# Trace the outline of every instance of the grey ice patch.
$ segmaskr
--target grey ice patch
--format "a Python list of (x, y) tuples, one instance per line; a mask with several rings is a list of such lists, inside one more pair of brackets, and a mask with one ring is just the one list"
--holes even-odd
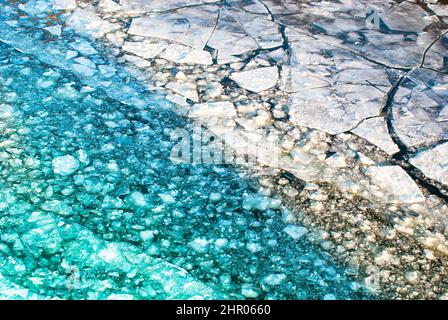
[(366, 27), (370, 29), (374, 29), (379, 30), (380, 28), (381, 19), (379, 15), (379, 9), (376, 7), (368, 5), (366, 12)]

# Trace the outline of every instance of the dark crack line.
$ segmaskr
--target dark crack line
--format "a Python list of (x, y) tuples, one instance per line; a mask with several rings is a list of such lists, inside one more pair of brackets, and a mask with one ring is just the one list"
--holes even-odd
[(264, 6), (268, 13), (270, 17), (272, 22), (275, 22), (274, 15), (273, 13), (269, 7), (269, 6), (265, 4), (262, 0), (258, 0), (258, 2)]
[(408, 1), (409, 3), (414, 4), (416, 4), (421, 7), (424, 11), (433, 16), (438, 17), (436, 18), (440, 21), (439, 22), (446, 26), (447, 25), (443, 18), (435, 13), (428, 5), (428, 3), (426, 3), (426, 1), (417, 0), (415, 3), (413, 2)]
[[(422, 59), (422, 65), (415, 67), (391, 66), (368, 57), (360, 53), (347, 48), (336, 46), (314, 36), (304, 33), (305, 35), (321, 41), (341, 50), (347, 51), (372, 63), (389, 69), (393, 69), (405, 72), (391, 88), (387, 93), (387, 97), (385, 105), (382, 109), (380, 115), (368, 117), (360, 121), (352, 130), (360, 125), (365, 121), (369, 119), (381, 117), (385, 118), (388, 131), (392, 140), (398, 147), (400, 151), (392, 156), (391, 163), (395, 163), (405, 170), (412, 179), (417, 182), (430, 193), (448, 201), (448, 190), (441, 183), (429, 178), (420, 170), (407, 161), (408, 157), (411, 153), (409, 149), (401, 140), (398, 136), (393, 125), (393, 104), (395, 96), (399, 89), (402, 83), (409, 73), (417, 68), (423, 67), (424, 59)], [(273, 22), (279, 24), (279, 30), (283, 39), (283, 47), (287, 53), (290, 63), (291, 55), (289, 43), (285, 32), (287, 25), (276, 21), (271, 10), (262, 0), (258, 0), (266, 9), (269, 13)], [(448, 31), (446, 31), (431, 43), (426, 49), (423, 55), (425, 57), (430, 48)], [(385, 93), (384, 91), (371, 84), (375, 88)]]
[(206, 42), (205, 46), (207, 46), (210, 40), (213, 36), (215, 32), (216, 31), (219, 24), (221, 12), (221, 7), (218, 11), (214, 27), (211, 33)]
[(348, 130), (342, 133), (351, 133), (351, 131), (356, 129), (366, 121), (370, 119), (379, 118), (383, 118), (384, 120), (384, 116), (382, 115), (374, 115), (376, 116), (371, 116), (364, 118), (361, 120), (354, 126)]
[[(270, 16), (272, 22), (278, 25), (278, 30), (281, 36), (282, 40), (282, 44), (281, 48), (285, 51), (287, 61), (285, 61), (287, 66), (291, 66), (291, 58), (292, 60), (291, 50), (288, 38), (286, 34), (286, 26), (276, 21), (274, 13), (271, 11), (270, 7), (261, 0), (257, 1), (264, 6)], [(288, 101), (288, 93), (286, 89), (290, 80), (290, 73), (285, 81), (284, 86), (282, 90), (282, 97), (281, 99), (282, 103)], [(278, 65), (280, 77), (281, 76), (283, 69), (282, 65)]]
[[(259, 48), (254, 50), (250, 52), (248, 56), (242, 61), (243, 63), (240, 69), (238, 70), (243, 70), (247, 65), (251, 61), (256, 57), (262, 53), (268, 53), (285, 47), (285, 41), (289, 49), (289, 45), (287, 39), (285, 40), (284, 31), (285, 30), (281, 31), (279, 26), (279, 31), (282, 36), (282, 45), (273, 47), (271, 48), (262, 48), (257, 40), (251, 36), (247, 33), (246, 37), (247, 36), (255, 40), (259, 47)], [(264, 4), (261, 0), (258, 0), (265, 8), (267, 10), (268, 14), (270, 17), (271, 21), (279, 25), (279, 24), (275, 22), (273, 15), (268, 6)], [(276, 65), (279, 69), (280, 73), (282, 69), (280, 65), (278, 65), (274, 59), (270, 58), (269, 61), (271, 65)], [(284, 49), (286, 52), (289, 57), (289, 50)], [(241, 26), (244, 30), (244, 27), (237, 21)], [(237, 55), (237, 57), (241, 57), (241, 55)]]
[(365, 80), (367, 83), (381, 92), (385, 94), (387, 94), (387, 92), (383, 90), (377, 85), (374, 84), (368, 80)]
[(404, 142), (402, 142), (395, 130), (394, 126), (393, 105), (395, 96), (404, 80), (407, 78), (408, 74), (406, 74), (401, 76), (388, 93), (386, 103), (381, 112), (385, 114), (387, 127), (390, 136), (393, 141), (398, 147), (400, 151), (392, 156), (391, 163), (398, 165), (415, 181), (417, 182), (431, 194), (443, 199), (448, 202), (448, 187), (446, 187), (442, 184), (428, 177), (419, 169), (411, 164), (408, 160), (414, 152), (409, 149)]
[(289, 41), (287, 36), (286, 35), (286, 26), (282, 24), (277, 22), (275, 18), (274, 14), (271, 10), (271, 8), (261, 0), (258, 0), (266, 9), (268, 12), (272, 22), (276, 23), (279, 27), (278, 26), (278, 31), (280, 34), (282, 38), (282, 46), (288, 56), (289, 56), (290, 52)]
[(438, 146), (447, 142), (448, 142), (448, 139), (442, 139), (435, 142), (431, 143), (428, 144), (418, 148), (416, 150), (410, 151), (406, 155), (407, 158), (411, 158), (418, 154), (419, 153), (430, 150)]
[(266, 9), (267, 10), (272, 22), (276, 23), (279, 27), (279, 32), (282, 38), (282, 46), (285, 51), (289, 57), (290, 50), (289, 41), (285, 31), (286, 27), (286, 26), (282, 24), (277, 22), (273, 13), (269, 7), (269, 6), (265, 4), (262, 0), (258, 0), (259, 3), (263, 5)]
[(208, 44), (215, 33), (215, 32), (217, 29), (219, 24), (221, 13), (221, 8), (219, 8), (217, 15), (215, 24), (213, 29), (204, 46), (204, 50), (209, 51), (212, 56), (213, 65), (214, 64), (218, 64), (218, 54), (219, 50), (209, 46)]
[(444, 71), (438, 70), (434, 68), (425, 66), (422, 66), (420, 69), (430, 70), (431, 71), (442, 74), (447, 74), (448, 76), (448, 71)]
[[(238, 18), (232, 16), (230, 12), (225, 8), (222, 8), (230, 15), (231, 15), (234, 20), (241, 28), (245, 33), (245, 36), (244, 36), (237, 40), (240, 40), (246, 37), (248, 37), (254, 40), (258, 47), (258, 49), (252, 51), (254, 51), (254, 52), (258, 50), (269, 50), (267, 49), (263, 49), (260, 45), (258, 40), (252, 35), (248, 32), (247, 32), (245, 27), (244, 26), (241, 22), (241, 21), (237, 19)], [(268, 48), (271, 49), (273, 48)]]
[(409, 153), (409, 150), (405, 143), (402, 142), (395, 130), (393, 123), (394, 123), (393, 110), (393, 105), (395, 96), (400, 87), (401, 84), (407, 76), (407, 74), (401, 76), (395, 84), (389, 91), (387, 94), (387, 98), (386, 103), (382, 110), (381, 109), (381, 114), (385, 114), (387, 127), (390, 136), (393, 141), (399, 148), (401, 154), (405, 154)]
[[(242, 61), (242, 65), (239, 69), (240, 71), (244, 69), (250, 62), (262, 53), (269, 53), (279, 49), (283, 47), (281, 46), (275, 46), (277, 47), (269, 48), (265, 49), (261, 48), (256, 49), (249, 52), (247, 57), (246, 58), (242, 58), (242, 56), (244, 56), (248, 53), (244, 54), (236, 55), (235, 56), (243, 59)], [(276, 65), (276, 61), (270, 57), (269, 61), (271, 65)], [(277, 67), (279, 67), (278, 64)]]
[[(310, 36), (316, 40), (319, 40), (341, 50), (350, 52), (356, 56), (360, 57), (372, 63), (389, 69), (393, 69), (405, 72), (391, 88), (387, 93), (387, 97), (385, 105), (378, 116), (371, 116), (360, 121), (354, 128), (355, 128), (362, 124), (366, 120), (379, 117), (385, 117), (387, 128), (390, 136), (393, 141), (398, 147), (400, 151), (392, 156), (391, 162), (396, 164), (406, 171), (411, 178), (418, 183), (430, 193), (448, 201), (448, 190), (441, 183), (429, 178), (420, 170), (405, 160), (410, 153), (409, 148), (404, 144), (398, 136), (393, 125), (393, 105), (395, 96), (399, 89), (402, 83), (409, 73), (417, 68), (421, 68), (422, 65), (415, 67), (390, 66), (384, 63), (377, 61), (362, 54), (354, 51), (348, 48), (339, 47), (329, 43), (314, 36)], [(290, 57), (289, 43), (286, 36), (285, 29), (288, 26), (282, 23), (278, 23), (275, 19), (270, 9), (262, 0), (258, 0), (268, 11), (271, 16), (271, 20), (276, 23), (281, 27), (280, 31), (284, 40), (284, 45), (286, 41), (288, 57)], [(424, 56), (433, 44), (445, 34), (448, 32), (447, 30), (445, 33), (441, 35), (432, 43), (428, 47), (425, 51)]]
[(405, 160), (396, 158), (396, 155), (394, 155), (391, 161), (392, 164), (398, 165), (415, 181), (424, 188), (432, 195), (434, 195), (442, 199), (448, 203), (448, 187), (440, 183), (439, 182), (428, 177), (419, 169), (410, 163)]
[(186, 5), (174, 8), (164, 10), (147, 12), (143, 15), (149, 16), (147, 15), (156, 14), (161, 14), (175, 12), (179, 10), (193, 8), (205, 6), (217, 6), (225, 4), (225, 1), (221, 0), (220, 1), (204, 3), (201, 3)]
[(446, 30), (446, 31), (442, 33), (431, 42), (424, 51), (422, 55), (421, 63), (420, 63), (419, 67), (421, 68), (423, 67), (425, 62), (426, 56), (428, 52), (442, 37), (448, 33), (448, 30)]
[(339, 49), (343, 51), (349, 52), (356, 56), (368, 61), (376, 65), (377, 65), (390, 69), (408, 72), (416, 68), (414, 67), (409, 67), (401, 66), (389, 65), (383, 62), (378, 61), (362, 54), (362, 53), (358, 52), (346, 47), (341, 47), (317, 37), (316, 36), (299, 30), (294, 27), (286, 25), (285, 24), (274, 21), (275, 22), (285, 27), (287, 27), (296, 32), (303, 35), (311, 38), (317, 41), (321, 41), (323, 43), (336, 49)]
[(406, 72), (410, 71), (414, 69), (414, 67), (395, 66), (384, 63), (371, 58), (348, 48), (332, 45), (333, 46), (338, 49), (347, 51), (372, 63), (386, 68), (391, 69), (402, 71), (406, 71)]

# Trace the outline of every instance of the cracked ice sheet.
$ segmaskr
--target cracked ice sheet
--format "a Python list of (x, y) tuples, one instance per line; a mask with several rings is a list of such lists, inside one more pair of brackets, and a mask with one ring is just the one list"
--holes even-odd
[(379, 166), (377, 167), (370, 167), (366, 170), (366, 174), (370, 177), (374, 184), (378, 186), (385, 194), (381, 198), (393, 203), (415, 203), (424, 201), (425, 197), (415, 183), (400, 166)]
[[(355, 180), (357, 185), (358, 184), (362, 183), (362, 181), (360, 177), (358, 176), (354, 178), (354, 182)], [(327, 3), (328, 7), (332, 6), (336, 6), (336, 4), (331, 3)], [(384, 190), (385, 192), (391, 187), (387, 184), (384, 185), (386, 186), (385, 189), (387, 190)], [(439, 120), (442, 116), (443, 118), (443, 111), (439, 114)], [(323, 3), (319, 3), (319, 6), (323, 7)], [(303, 167), (309, 168), (310, 166), (311, 165), (307, 165)], [(321, 146), (319, 146), (315, 148), (320, 150)], [(238, 93), (237, 90), (236, 90), (231, 93)], [(332, 176), (331, 180), (334, 181), (334, 176)], [(342, 170), (338, 168), (338, 169), (334, 171), (340, 171)], [(313, 173), (315, 173), (317, 171), (313, 169)], [(390, 178), (389, 175), (386, 175), (386, 177)], [(348, 81), (345, 77), (345, 80), (343, 81)], [(280, 2), (281, 4), (281, 1), (275, 1), (276, 2)], [(346, 72), (349, 74), (350, 76), (350, 72)], [(249, 1), (244, 1), (247, 2), (251, 2)], [(444, 110), (447, 111), (446, 108)], [(446, 114), (445, 112), (445, 116), (446, 118)], [(139, 39), (138, 37), (135, 38)], [(334, 155), (333, 157), (330, 158), (334, 158)], [(382, 195), (381, 193), (378, 194)], [(272, 2), (274, 2), (273, 1), (269, 1)], [(289, 1), (284, 1), (287, 2)], [(335, 10), (337, 9), (336, 7)], [(328, 39), (327, 40), (330, 42)], [(392, 192), (394, 191), (393, 189)], [(394, 198), (389, 198), (392, 199)], [(296, 2), (295, 0), (294, 2)], [(291, 3), (293, 3), (292, 1)], [(255, 8), (254, 10), (256, 10)], [(349, 158), (348, 156), (347, 158)], [(239, 109), (239, 106), (238, 107)], [(237, 146), (238, 148), (238, 145)], [(317, 163), (317, 160), (316, 161)]]
[(217, 7), (213, 6), (180, 9), (173, 12), (159, 13), (155, 13), (145, 16), (133, 19), (128, 32), (129, 34), (163, 39), (177, 42), (193, 48), (202, 50), (205, 46), (213, 31), (215, 26), (218, 13)]
[(424, 66), (427, 67), (432, 68), (436, 70), (444, 72), (448, 72), (448, 34), (443, 35), (428, 51), (425, 57)]
[(111, 23), (97, 16), (93, 8), (90, 6), (84, 9), (77, 8), (66, 20), (66, 25), (71, 28), (76, 30), (80, 33), (94, 38), (101, 38), (106, 34), (116, 30), (120, 27), (119, 26)]
[(228, 10), (222, 10), (216, 27), (207, 44), (218, 51), (218, 59), (223, 62), (230, 60), (235, 56), (240, 54), (258, 49), (259, 45), (255, 39), (247, 34), (244, 28)]
[(448, 139), (448, 124), (443, 117), (448, 100), (448, 75), (446, 75), (432, 71), (423, 69), (418, 69), (410, 74), (403, 82), (400, 87), (395, 96), (393, 107), (394, 128), (400, 140), (409, 147), (419, 147), (434, 143), (440, 140)]
[(400, 151), (390, 136), (385, 122), (382, 117), (377, 117), (375, 118), (367, 119), (354, 129), (353, 128), (352, 132), (361, 137), (367, 140), (371, 143), (377, 146), (384, 151), (390, 155), (392, 155)]
[(166, 0), (162, 1), (154, 0), (121, 0), (120, 3), (124, 12), (125, 13), (131, 15), (146, 13), (156, 12), (173, 11), (184, 8), (191, 7), (199, 6), (205, 4), (211, 4), (220, 1), (216, 0)]
[(292, 35), (296, 41), (291, 43), (292, 62), (290, 67), (284, 69), (283, 80), (286, 92), (290, 93), (290, 115), (293, 122), (299, 125), (315, 128), (333, 134), (344, 132), (350, 130), (362, 120), (379, 114), (385, 102), (386, 93), (391, 85), (386, 69), (367, 61), (351, 53), (344, 51), (313, 38), (290, 31), (287, 35)]
[(414, 157), (410, 160), (411, 164), (412, 164), (418, 168), (428, 177), (438, 181), (448, 186), (448, 142), (446, 142), (433, 148), (419, 153)]
[[(314, 2), (303, 4), (300, 13), (288, 15), (278, 14), (277, 18), (282, 24), (309, 34), (318, 33), (330, 36), (328, 40), (337, 45), (365, 56), (382, 64), (403, 68), (411, 68), (420, 64), (423, 53), (428, 46), (441, 33), (433, 25), (440, 22), (436, 16), (432, 16), (417, 5), (406, 2), (398, 4), (394, 1), (342, 1), (340, 2)], [(379, 10), (379, 15), (382, 20), (381, 29), (369, 29), (366, 25), (366, 11), (369, 6), (373, 6)]]
[[(241, 27), (240, 31), (241, 31), (257, 42), (259, 47), (266, 49), (281, 46), (283, 42), (281, 35), (279, 32), (279, 25), (270, 20), (269, 16), (265, 15), (258, 15), (252, 14), (242, 11), (230, 9), (227, 9), (228, 14), (233, 18), (235, 22), (231, 24), (235, 25), (235, 23)], [(218, 25), (218, 31), (221, 26), (224, 30), (230, 26), (223, 23), (222, 25)]]

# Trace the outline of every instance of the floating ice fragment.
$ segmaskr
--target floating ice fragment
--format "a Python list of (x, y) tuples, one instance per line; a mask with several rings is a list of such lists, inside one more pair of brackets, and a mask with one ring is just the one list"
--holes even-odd
[(219, 249), (224, 248), (227, 246), (228, 242), (228, 240), (227, 239), (219, 238), (221, 239), (216, 239), (215, 242), (215, 247)]
[(117, 262), (117, 259), (119, 259), (119, 252), (117, 247), (113, 244), (108, 244), (106, 248), (102, 250), (98, 253), (98, 257), (108, 263), (113, 263)]
[(95, 38), (102, 38), (105, 34), (115, 30), (120, 26), (112, 24), (107, 21), (102, 19), (96, 15), (95, 11), (89, 7), (85, 9), (78, 8), (66, 19), (66, 25), (71, 28), (80, 33)]
[(242, 292), (241, 290), (242, 295), (246, 297), (247, 298), (257, 298), (259, 294), (252, 286), (248, 284), (244, 284), (242, 287)]
[(195, 84), (191, 82), (188, 82), (184, 81), (182, 82), (170, 82), (166, 85), (166, 89), (167, 88), (178, 94), (183, 96), (195, 102), (199, 102), (199, 97), (197, 92), (197, 88)]
[(62, 32), (62, 29), (60, 25), (55, 25), (57, 26), (52, 26), (44, 28), (46, 30), (50, 33), (56, 36), (60, 36)]
[(436, 146), (435, 148), (434, 148), (418, 153), (415, 157), (410, 160), (411, 164), (412, 164), (418, 168), (428, 177), (436, 180), (448, 186), (448, 142)]
[(168, 60), (181, 64), (189, 64), (210, 65), (213, 63), (212, 58), (209, 52), (202, 50), (196, 49), (181, 45), (173, 44), (168, 46), (162, 54), (161, 57)]
[(277, 67), (267, 67), (246, 71), (234, 73), (232, 74), (231, 79), (235, 81), (241, 87), (250, 91), (257, 92), (257, 93), (271, 88), (275, 86), (278, 80), (279, 76)]
[(168, 194), (159, 194), (159, 196), (165, 204), (172, 204), (176, 202), (175, 198), (172, 195)]
[(383, 201), (395, 203), (414, 203), (423, 201), (426, 199), (416, 184), (402, 168), (398, 166), (379, 166), (377, 167), (370, 167), (366, 169), (366, 174), (371, 178), (372, 182), (376, 185), (386, 194), (382, 199)]
[(209, 242), (205, 239), (197, 238), (189, 243), (189, 246), (196, 251), (202, 253), (207, 251), (208, 243)]
[(231, 102), (225, 101), (220, 102), (211, 102), (199, 104), (195, 104), (190, 110), (189, 117), (194, 118), (220, 117), (231, 118), (236, 117), (236, 111), (234, 106)]
[(29, 14), (30, 15), (38, 15), (49, 10), (49, 5), (47, 1), (41, 0), (31, 0), (31, 1), (23, 3), (24, 4), (19, 4), (18, 8), (23, 11)]
[(289, 235), (295, 240), (298, 240), (308, 233), (308, 229), (307, 229), (304, 227), (297, 226), (293, 225), (288, 225), (282, 230), (285, 232)]
[(265, 277), (264, 276), (263, 282), (271, 286), (276, 286), (286, 279), (286, 275), (284, 274), (271, 274)]
[(132, 295), (128, 294), (112, 294), (107, 297), (107, 300), (132, 300), (135, 298)]
[(151, 43), (145, 41), (143, 42), (130, 42), (128, 41), (124, 43), (122, 48), (123, 50), (134, 54), (145, 59), (152, 59), (159, 55), (167, 46), (167, 42)]
[(280, 207), (281, 203), (281, 201), (277, 199), (275, 199), (268, 197), (255, 194), (256, 195), (248, 194), (244, 194), (243, 197), (243, 201), (242, 205), (243, 209), (248, 210), (257, 209), (261, 211), (264, 211), (270, 209), (276, 209)]
[(70, 175), (77, 171), (79, 168), (79, 162), (74, 157), (70, 155), (65, 155), (67, 156), (56, 157), (58, 158), (53, 159), (52, 164), (54, 173), (59, 175), (66, 176)]
[(11, 117), (12, 117), (14, 110), (12, 106), (10, 105), (5, 104), (1, 104), (0, 107), (0, 120), (5, 120)]
[(112, 0), (100, 0), (99, 5), (99, 7), (103, 12), (108, 13), (117, 11), (121, 9), (121, 6), (117, 3)]
[(143, 230), (145, 231), (141, 231), (140, 234), (141, 239), (144, 241), (152, 240), (154, 237), (154, 231), (148, 230)]
[(140, 192), (139, 191), (135, 191), (131, 193), (129, 197), (131, 202), (136, 206), (139, 207), (146, 207), (147, 205), (146, 197)]
[(70, 46), (77, 51), (82, 54), (86, 56), (98, 54), (98, 53), (87, 41), (81, 40), (77, 40), (77, 41), (70, 43)]
[(211, 193), (209, 197), (210, 201), (213, 202), (218, 202), (222, 199), (222, 195), (219, 193)]
[(57, 10), (72, 10), (77, 8), (77, 5), (76, 0), (51, 0), (52, 4), (52, 7)]

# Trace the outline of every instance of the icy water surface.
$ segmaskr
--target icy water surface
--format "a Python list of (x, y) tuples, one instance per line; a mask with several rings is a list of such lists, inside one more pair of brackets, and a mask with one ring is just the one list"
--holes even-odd
[[(447, 75), (448, 11), (444, 1), (350, 1), (246, 0), (242, 1), (164, 0), (0, 0), (0, 253), (0, 298), (127, 298), (195, 298), (328, 299), (339, 298), (448, 299), (448, 168)], [(197, 128), (199, 123), (240, 157), (247, 155), (247, 168), (231, 165), (197, 165), (173, 163), (169, 158), (174, 144), (169, 135), (176, 128)], [(259, 144), (275, 157), (259, 156)]]
[(239, 174), (237, 167), (175, 164), (168, 159), (173, 144), (168, 133), (175, 128), (185, 126), (185, 120), (169, 112), (153, 111), (154, 106), (129, 106), (111, 99), (103, 92), (84, 85), (72, 74), (43, 63), (2, 43), (0, 47), (0, 95), (1, 99), (0, 122), (0, 297), (5, 298), (138, 298), (153, 299), (176, 298), (278, 298), (297, 299), (366, 298), (366, 294), (358, 292), (358, 286), (350, 277), (353, 271), (340, 268), (330, 256), (302, 239), (294, 240), (283, 230), (282, 213), (276, 200), (271, 200), (267, 210), (242, 209), (243, 197), (252, 196), (265, 202)]

